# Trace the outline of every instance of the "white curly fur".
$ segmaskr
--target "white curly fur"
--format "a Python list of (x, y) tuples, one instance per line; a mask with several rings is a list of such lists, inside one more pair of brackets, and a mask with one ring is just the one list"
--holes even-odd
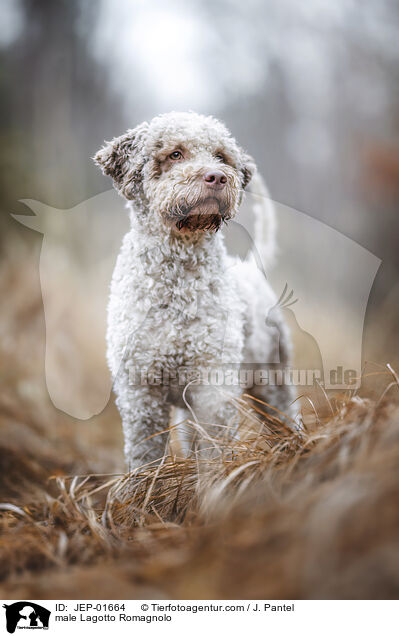
[[(174, 421), (194, 420), (206, 440), (207, 432), (225, 431), (228, 423), (234, 434), (234, 407), (230, 398), (240, 396), (243, 390), (237, 382), (221, 387), (201, 382), (170, 382), (181, 367), (206, 375), (211, 367), (215, 370), (237, 369), (245, 363), (253, 365), (261, 357), (268, 363), (280, 359), (282, 366), (290, 363), (290, 341), (273, 293), (263, 273), (252, 256), (244, 261), (228, 256), (218, 225), (234, 216), (241, 202), (243, 191), (255, 171), (254, 162), (236, 143), (223, 124), (213, 118), (191, 113), (170, 113), (156, 117), (108, 143), (96, 154), (95, 160), (105, 173), (113, 178), (115, 187), (128, 201), (131, 229), (124, 238), (113, 275), (108, 312), (108, 359), (124, 430), (126, 459), (131, 469), (145, 463), (159, 460), (165, 453), (165, 435), (159, 433), (167, 428), (174, 407)], [(258, 239), (256, 245), (264, 264), (271, 255), (274, 239), (272, 235), (273, 216), (270, 205), (256, 205)], [(289, 410), (293, 397), (292, 387), (251, 386), (246, 389), (281, 410)], [(203, 179), (208, 171), (221, 171), (227, 179), (224, 187), (217, 189)], [(188, 452), (194, 440), (187, 425), (181, 435)], [(149, 373), (162, 374), (162, 381), (142, 383)], [(266, 193), (258, 177), (258, 192), (261, 201)]]

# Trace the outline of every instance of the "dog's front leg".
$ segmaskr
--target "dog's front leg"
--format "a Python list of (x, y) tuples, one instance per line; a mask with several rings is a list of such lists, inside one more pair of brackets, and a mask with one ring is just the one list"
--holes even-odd
[(123, 382), (114, 388), (117, 395), (116, 402), (121, 414), (124, 436), (124, 444), (125, 456), (128, 470), (133, 470), (139, 467), (150, 463), (153, 465), (159, 463), (163, 457), (168, 439), (168, 426), (170, 405), (167, 399), (168, 387), (161, 386), (135, 385), (126, 387)]

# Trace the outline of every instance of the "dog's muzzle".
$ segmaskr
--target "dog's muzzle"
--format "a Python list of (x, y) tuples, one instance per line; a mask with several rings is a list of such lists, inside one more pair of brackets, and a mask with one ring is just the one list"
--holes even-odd
[(229, 217), (227, 206), (221, 202), (217, 197), (207, 197), (200, 201), (194, 206), (188, 209), (184, 209), (175, 219), (176, 228), (180, 231), (215, 231), (219, 230), (223, 222), (226, 222)]
[(229, 205), (223, 200), (215, 196), (207, 196), (190, 205), (185, 202), (178, 203), (169, 213), (168, 216), (169, 221), (174, 224), (179, 231), (215, 231), (219, 230), (222, 224), (230, 218)]

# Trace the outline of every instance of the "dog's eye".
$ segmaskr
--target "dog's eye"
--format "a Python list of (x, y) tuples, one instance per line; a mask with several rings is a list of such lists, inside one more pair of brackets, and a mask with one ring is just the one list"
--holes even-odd
[(170, 159), (174, 161), (176, 161), (182, 159), (183, 159), (183, 154), (179, 151), (173, 151), (169, 156)]
[(224, 163), (225, 162), (225, 158), (224, 158), (223, 154), (219, 153), (215, 155), (215, 158), (218, 159)]

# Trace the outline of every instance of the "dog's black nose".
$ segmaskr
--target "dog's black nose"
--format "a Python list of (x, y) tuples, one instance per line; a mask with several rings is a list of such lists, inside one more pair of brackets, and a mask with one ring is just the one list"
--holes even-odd
[(227, 182), (227, 177), (223, 171), (217, 170), (212, 170), (214, 171), (209, 171), (205, 173), (203, 178), (207, 185), (213, 188), (218, 189), (222, 189)]

